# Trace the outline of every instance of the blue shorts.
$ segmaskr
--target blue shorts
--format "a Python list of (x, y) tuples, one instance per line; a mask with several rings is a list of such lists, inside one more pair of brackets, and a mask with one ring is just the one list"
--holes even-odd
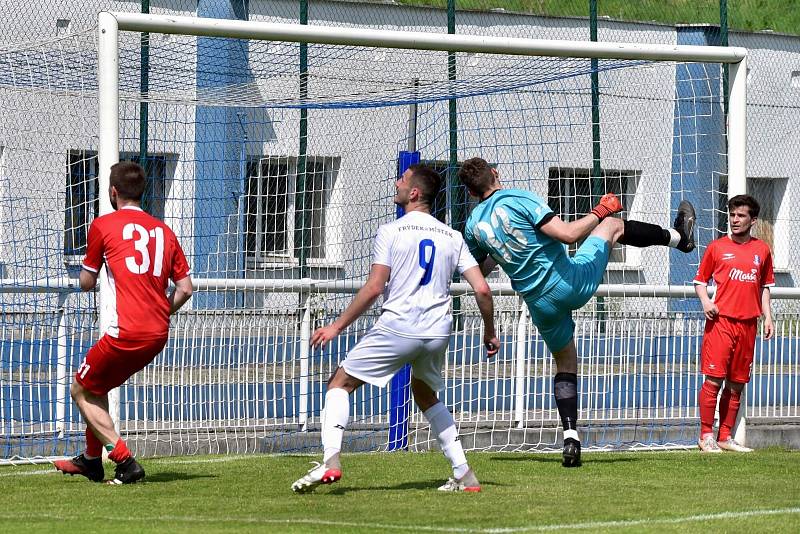
[(574, 336), (575, 324), (571, 315), (572, 310), (578, 309), (585, 305), (593, 296), (602, 280), (610, 256), (610, 244), (598, 236), (590, 236), (584, 242), (573, 257), (568, 259), (568, 264), (550, 275), (558, 278), (557, 282), (549, 284), (549, 288), (542, 294), (522, 294), (530, 312), (532, 320), (551, 352), (563, 349)]

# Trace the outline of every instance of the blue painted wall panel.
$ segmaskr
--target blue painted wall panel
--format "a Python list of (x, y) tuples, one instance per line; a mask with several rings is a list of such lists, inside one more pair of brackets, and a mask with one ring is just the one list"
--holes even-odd
[[(674, 108), (674, 122), (671, 190), (671, 207), (673, 215), (682, 198), (694, 203), (697, 214), (697, 226), (704, 228), (716, 228), (716, 199), (706, 191), (718, 188), (719, 179), (718, 170), (728, 168), (724, 156), (726, 151), (724, 138), (725, 128), (720, 81), (722, 69), (719, 64), (682, 63), (676, 65), (676, 102)], [(696, 273), (697, 253), (685, 254), (673, 248), (670, 252), (670, 284), (682, 285), (691, 281)], [(677, 28), (677, 45), (717, 45), (718, 29), (707, 27)], [(697, 311), (701, 309), (698, 299), (670, 299), (668, 308), (672, 311)], [(705, 242), (698, 242), (698, 246), (707, 244), (711, 232), (699, 234)]]

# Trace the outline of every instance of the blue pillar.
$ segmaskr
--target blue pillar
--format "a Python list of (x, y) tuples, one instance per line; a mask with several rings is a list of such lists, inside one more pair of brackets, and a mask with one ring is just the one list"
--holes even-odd
[[(237, 213), (242, 194), (242, 148), (245, 141), (237, 108), (197, 106), (195, 119), (195, 228), (193, 272), (200, 277), (226, 277), (233, 273), (241, 273), (244, 260), (237, 242), (239, 238), (236, 218), (230, 215)], [(244, 40), (199, 37), (197, 41), (196, 85), (199, 93), (227, 85), (245, 83), (252, 80), (249, 70), (248, 45)], [(197, 17), (225, 19), (247, 19), (246, 3), (239, 0), (198, 0)], [(200, 307), (222, 307), (235, 304), (235, 295), (200, 294), (195, 297), (194, 305)]]
[[(726, 168), (725, 151), (725, 124), (720, 79), (722, 72), (720, 64), (689, 63), (676, 65), (676, 100), (674, 108), (671, 190), (670, 204), (673, 214), (682, 199), (686, 199), (694, 204), (697, 214), (696, 228), (716, 228), (715, 213), (717, 199), (707, 192), (712, 189), (718, 190), (719, 182), (718, 170)], [(695, 253), (688, 255), (671, 248), (669, 284), (682, 285), (692, 280), (696, 273), (697, 263)], [(718, 46), (719, 30), (714, 27), (689, 27), (677, 29), (677, 45)], [(669, 299), (670, 311), (688, 312), (701, 310), (698, 299)], [(713, 232), (706, 231), (696, 233), (698, 247), (705, 245), (714, 237)]]
[[(411, 366), (406, 364), (392, 379), (390, 385), (390, 418), (388, 450), (406, 450), (408, 446), (408, 430), (409, 422)], [(400, 151), (398, 158), (398, 176), (407, 170), (409, 166), (420, 162), (420, 152), (414, 152)], [(404, 215), (404, 209), (398, 205), (396, 213), (398, 219)]]

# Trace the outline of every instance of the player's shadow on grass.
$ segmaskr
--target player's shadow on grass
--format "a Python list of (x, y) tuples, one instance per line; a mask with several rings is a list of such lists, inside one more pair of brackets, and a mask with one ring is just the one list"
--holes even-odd
[[(490, 460), (497, 461), (537, 462), (540, 463), (556, 463), (561, 464), (562, 460), (561, 455), (550, 454), (544, 455), (527, 455), (523, 456), (511, 453), (507, 455), (502, 455), (492, 456)], [(583, 464), (590, 463), (606, 464), (624, 462), (639, 462), (642, 458), (632, 456), (615, 456), (593, 455), (587, 456), (585, 453), (582, 457)]]
[(202, 478), (217, 478), (217, 475), (191, 473), (175, 472), (159, 472), (152, 474), (147, 474), (144, 480), (145, 482), (154, 483), (163, 483)]
[[(327, 493), (334, 495), (343, 495), (349, 492), (368, 491), (400, 491), (417, 489), (426, 491), (438, 489), (446, 480), (437, 479), (436, 480), (418, 481), (414, 481), (406, 482), (389, 486), (352, 486), (348, 487), (344, 486), (339, 486)], [(497, 483), (489, 481), (481, 481), (481, 486), (506, 486), (506, 484)]]

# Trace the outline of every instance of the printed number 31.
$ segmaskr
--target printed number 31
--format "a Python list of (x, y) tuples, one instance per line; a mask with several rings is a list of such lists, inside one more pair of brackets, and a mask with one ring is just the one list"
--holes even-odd
[[(433, 267), (435, 256), (435, 245), (433, 241), (429, 239), (425, 239), (419, 242), (419, 266), (425, 270), (424, 274), (420, 282), (420, 286), (427, 285), (431, 280)], [(430, 249), (430, 253), (428, 257), (427, 249)]]
[[(141, 256), (141, 262), (137, 262), (137, 255), (125, 257), (125, 263), (129, 271), (135, 274), (145, 274), (149, 269), (151, 264), (151, 260), (147, 246), (151, 237), (155, 239), (155, 255), (152, 262), (152, 274), (157, 277), (161, 275), (163, 259), (164, 245), (164, 233), (163, 228), (157, 227), (149, 231), (139, 224), (133, 223), (128, 223), (123, 228), (122, 237), (125, 241), (135, 239), (134, 244), (134, 248)], [(138, 238), (134, 238), (134, 233), (138, 234)]]

